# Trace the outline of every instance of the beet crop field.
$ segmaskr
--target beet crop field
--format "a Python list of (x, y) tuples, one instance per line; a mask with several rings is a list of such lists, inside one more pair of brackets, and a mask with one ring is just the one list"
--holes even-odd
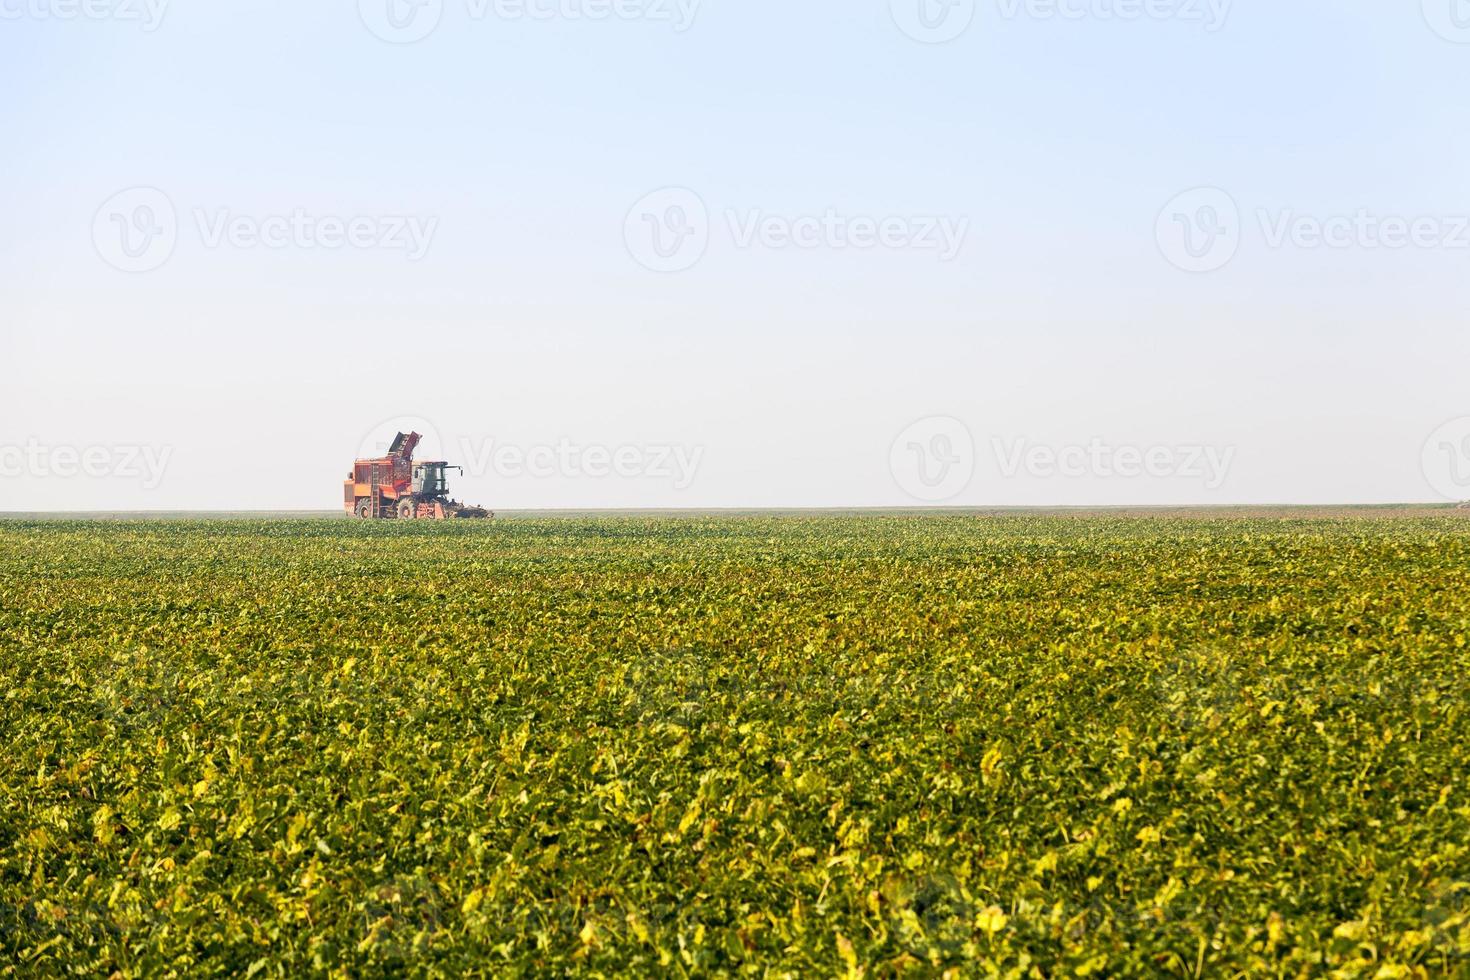
[(442, 524), (334, 520), (8, 521), (0, 529), (0, 976), (609, 975), (853, 977), (1267, 976), (1408, 977), (1470, 975), (1470, 523), (1464, 512), (1356, 513), (873, 515), (533, 518)]

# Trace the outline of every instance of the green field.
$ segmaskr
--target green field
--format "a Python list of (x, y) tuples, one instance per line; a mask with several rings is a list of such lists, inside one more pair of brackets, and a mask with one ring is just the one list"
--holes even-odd
[(0, 975), (608, 975), (971, 976), (1470, 976), (1470, 523), (1463, 512), (1343, 514), (937, 515), (530, 518), (447, 525), (265, 520), (0, 522)]

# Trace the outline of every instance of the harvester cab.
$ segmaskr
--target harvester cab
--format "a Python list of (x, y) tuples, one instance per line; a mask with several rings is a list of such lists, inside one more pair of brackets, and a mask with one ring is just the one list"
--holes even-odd
[(412, 492), (416, 496), (442, 496), (447, 494), (447, 471), (456, 470), (463, 474), (463, 467), (451, 466), (442, 462), (422, 462), (413, 464)]
[(449, 497), (447, 474), (449, 470), (457, 470), (463, 475), (463, 468), (440, 461), (413, 461), (413, 453), (423, 438), (417, 433), (398, 433), (389, 448), (388, 456), (372, 459), (358, 459), (344, 484), (344, 507), (347, 513), (363, 519), (383, 518), (412, 519), (485, 518), (493, 516), (482, 507), (463, 505)]

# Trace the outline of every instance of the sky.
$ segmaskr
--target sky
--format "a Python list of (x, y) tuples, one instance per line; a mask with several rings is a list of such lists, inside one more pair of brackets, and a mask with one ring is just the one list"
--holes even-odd
[(811, 0), (0, 0), (0, 365), (0, 511), (339, 509), (350, 463), (408, 426), (427, 435), (422, 452), (463, 466), (450, 485), (460, 499), (498, 509), (1345, 503), (1431, 502), (1470, 497), (1470, 2), (1452, 0)]

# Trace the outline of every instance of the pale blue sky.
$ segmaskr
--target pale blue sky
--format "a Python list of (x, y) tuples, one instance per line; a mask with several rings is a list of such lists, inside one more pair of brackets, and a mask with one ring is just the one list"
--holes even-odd
[[(951, 504), (1367, 502), (1441, 499), (1444, 474), (1425, 473), (1423, 448), (1439, 426), (1470, 415), (1470, 236), (1455, 227), (1470, 207), (1470, 44), (1455, 43), (1452, 0), (1235, 1), (1216, 31), (1190, 17), (1205, 0), (1156, 0), (1165, 18), (1106, 19), (1113, 0), (1062, 0), (1077, 18), (1049, 17), (1043, 0), (979, 0), (970, 28), (945, 44), (921, 43), (900, 30), (889, 1), (702, 0), (681, 32), (645, 0), (642, 20), (475, 16), (475, 0), (445, 0), (437, 29), (414, 44), (388, 44), (368, 30), (357, 2), (172, 0), (153, 31), (127, 18), (144, 0), (91, 0), (117, 17), (57, 19), (70, 0), (0, 0), (0, 207), (1, 447), (41, 448), (42, 463), (0, 457), (0, 509), (335, 508), (344, 472), (369, 431), (400, 415), (430, 420), (455, 461), (495, 444), (698, 449), (698, 472), (686, 487), (665, 476), (517, 475), (479, 466), (462, 481), (465, 497), (499, 508), (902, 505), (917, 502), (910, 479), (890, 465), (896, 437), (925, 417), (956, 418), (973, 437), (974, 476), (942, 501)], [(963, 220), (967, 234), (952, 261), (923, 248), (742, 247), (736, 225), (759, 215), (790, 223), (831, 210), (844, 219)], [(1108, 446), (1230, 451), (1228, 477), (1006, 474), (999, 445), (1064, 449), (1097, 440)], [(237, 217), (254, 227), (297, 211), (313, 218), (369, 218), (386, 238), (400, 217), (433, 226), (421, 259), (396, 248), (209, 243), (212, 223)], [(708, 211), (708, 249), (690, 269), (650, 272), (624, 234), (630, 207), (664, 187), (689, 188)], [(1155, 223), (1177, 194), (1218, 187), (1239, 207), (1239, 247), (1229, 262), (1202, 274), (1177, 269)], [(108, 264), (109, 201), (137, 186), (161, 190), (177, 215), (177, 243), (158, 267), (128, 273)], [(1433, 219), (1436, 245), (1396, 249), (1269, 242), (1283, 215), (1321, 224), (1362, 211), (1378, 219)], [(56, 448), (111, 452), (108, 473), (57, 475)], [(168, 450), (167, 473), (149, 482), (120, 462), (129, 446)], [(583, 9), (575, 0), (527, 0), (546, 10)]]

